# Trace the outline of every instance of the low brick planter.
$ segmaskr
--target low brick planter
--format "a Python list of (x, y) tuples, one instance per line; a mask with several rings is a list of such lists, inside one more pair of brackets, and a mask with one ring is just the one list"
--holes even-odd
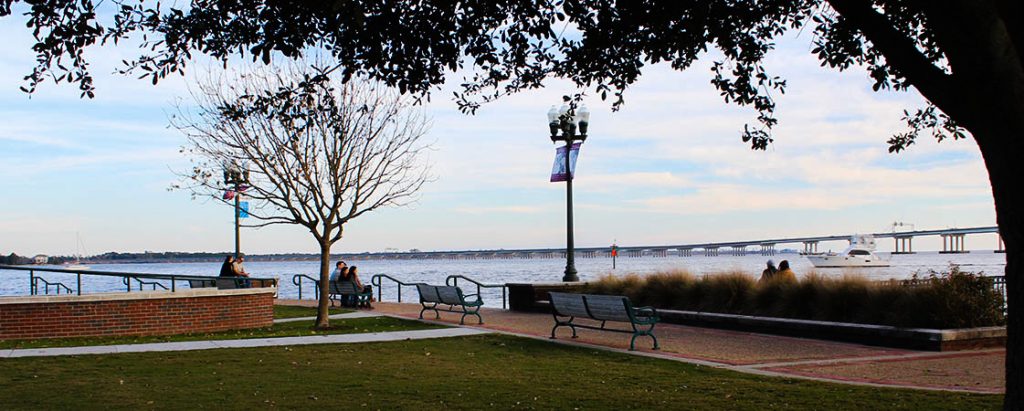
[(985, 327), (962, 329), (938, 329), (904, 328), (880, 325), (823, 321), (717, 313), (659, 309), (658, 312), (663, 322), (676, 324), (725, 329), (860, 343), (870, 345), (937, 351), (946, 351), (1006, 346), (1006, 327)]
[(199, 289), (170, 292), (164, 291), (53, 296), (9, 297), (0, 298), (0, 340), (13, 339), (58, 338), (92, 336), (169, 335), (188, 333), (200, 333), (253, 328), (268, 327), (273, 324), (273, 304), (276, 288), (252, 288), (231, 290)]
[[(903, 328), (881, 325), (836, 322), (704, 312), (658, 309), (662, 322), (667, 323), (800, 337), (851, 342), (869, 345), (937, 351), (947, 351), (994, 347), (1004, 347), (1006, 342), (1006, 327), (984, 327), (965, 329), (937, 329)], [(582, 292), (587, 283), (570, 283), (508, 284), (510, 308), (513, 311), (551, 313), (548, 291)]]

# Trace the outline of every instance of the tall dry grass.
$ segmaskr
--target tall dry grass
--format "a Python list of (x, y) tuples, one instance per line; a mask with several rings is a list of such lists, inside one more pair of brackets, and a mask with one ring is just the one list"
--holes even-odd
[(670, 309), (888, 325), (923, 328), (961, 328), (1005, 324), (1002, 295), (994, 290), (990, 279), (977, 274), (960, 271), (958, 267), (952, 266), (948, 272), (916, 276), (910, 281), (876, 282), (851, 273), (832, 278), (812, 271), (796, 281), (779, 280), (760, 282), (752, 275), (737, 271), (721, 272), (699, 276), (684, 270), (661, 271), (645, 276), (629, 274), (619, 276), (608, 274), (589, 284), (588, 293), (627, 295), (635, 304)]

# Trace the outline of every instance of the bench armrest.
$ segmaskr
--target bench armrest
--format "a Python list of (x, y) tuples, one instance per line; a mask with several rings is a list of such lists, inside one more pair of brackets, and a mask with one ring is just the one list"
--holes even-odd
[(657, 312), (655, 308), (650, 306), (644, 306), (642, 307), (634, 307), (634, 311), (635, 315), (645, 317), (657, 317)]

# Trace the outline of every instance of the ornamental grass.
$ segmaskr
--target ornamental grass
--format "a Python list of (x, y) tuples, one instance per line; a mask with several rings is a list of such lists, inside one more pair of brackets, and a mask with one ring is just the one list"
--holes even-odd
[(588, 293), (626, 295), (638, 306), (646, 305), (667, 309), (885, 325), (902, 327), (947, 329), (1005, 325), (1004, 296), (993, 287), (993, 279), (980, 273), (965, 272), (952, 265), (947, 272), (930, 272), (923, 275), (915, 274), (908, 280), (871, 281), (863, 277), (849, 274), (833, 277), (811, 272), (796, 281), (779, 280), (760, 282), (752, 275), (737, 271), (721, 272), (698, 276), (684, 270), (663, 271), (643, 276), (632, 274), (621, 276), (607, 274), (588, 285)]

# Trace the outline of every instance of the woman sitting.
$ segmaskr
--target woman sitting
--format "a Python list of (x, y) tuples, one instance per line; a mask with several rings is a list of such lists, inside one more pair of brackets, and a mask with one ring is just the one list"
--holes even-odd
[[(353, 266), (348, 269), (347, 276), (346, 280), (353, 282), (358, 290), (361, 290), (362, 293), (371, 293), (370, 301), (373, 301), (372, 294), (372, 286), (368, 285), (364, 285), (359, 278), (358, 273), (358, 266)], [(355, 305), (356, 301), (352, 301), (352, 305)]]

